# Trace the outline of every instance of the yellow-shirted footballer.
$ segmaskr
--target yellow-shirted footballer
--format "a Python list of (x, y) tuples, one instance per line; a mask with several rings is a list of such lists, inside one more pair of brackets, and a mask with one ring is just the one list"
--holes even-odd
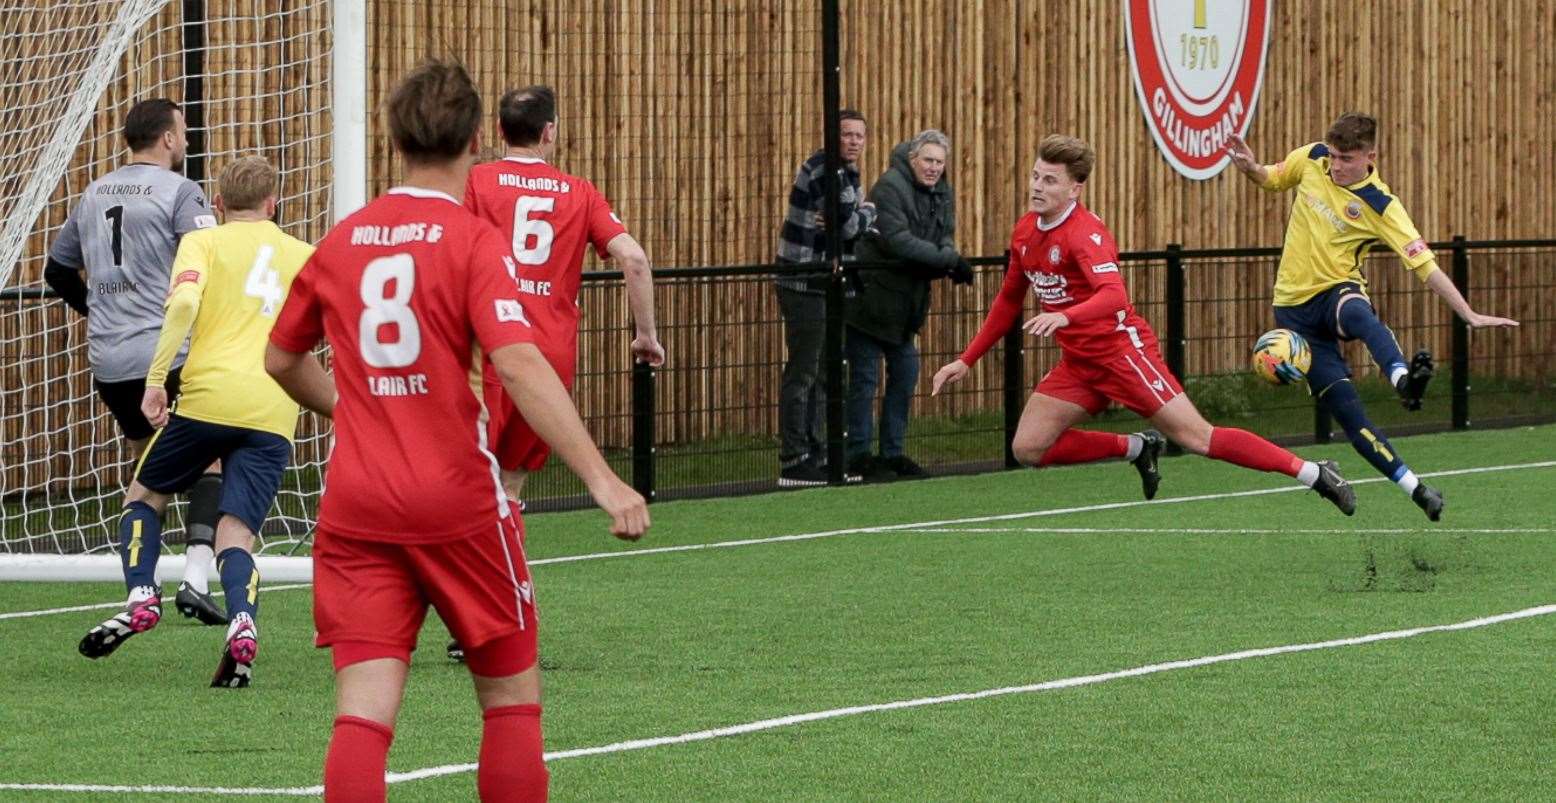
[(1227, 151), (1234, 166), (1268, 192), (1295, 190), (1273, 295), (1276, 323), (1306, 339), (1313, 361), (1305, 377), (1317, 401), (1345, 430), (1356, 451), (1408, 494), (1433, 522), (1441, 519), (1443, 494), (1419, 481), (1384, 435), (1367, 418), (1339, 343), (1361, 339), (1407, 409), (1418, 410), (1434, 368), (1431, 353), (1419, 350), (1408, 363), (1392, 332), (1383, 324), (1366, 293), (1366, 279), (1361, 269), (1368, 250), (1380, 244), (1395, 252), (1416, 275), (1472, 327), (1517, 327), (1513, 320), (1476, 313), (1437, 265), (1434, 256), (1399, 200), (1377, 174), (1376, 121), (1369, 116), (1348, 111), (1336, 120), (1322, 141), (1300, 146), (1275, 165), (1261, 164), (1241, 136), (1231, 136)]
[[(125, 572), (130, 594), (126, 609), (93, 628), (80, 642), (80, 653), (94, 659), (109, 655), (130, 636), (153, 628), (161, 618), (161, 590), (154, 577), (161, 546), (161, 516), (173, 494), (187, 491), (218, 460), (222, 479), (214, 548), (226, 601), (227, 637), (211, 686), (248, 687), (257, 650), (258, 574), (252, 552), (255, 534), (261, 531), (289, 462), (299, 408), (264, 370), (264, 355), (270, 331), (290, 286), (314, 250), (271, 223), (276, 207), (277, 171), (264, 158), (254, 156), (237, 159), (222, 171), (216, 205), (227, 220), (221, 225), (184, 236), (173, 263), (162, 331), (147, 377), (141, 412), (158, 429), (138, 462), (119, 524), (122, 543), (128, 543)], [(184, 339), (190, 340), (178, 407), (170, 414), (164, 381)]]
[[(263, 371), (264, 350), (268, 335), (293, 280), (314, 250), (312, 246), (288, 235), (261, 213), (228, 213), (228, 221), (217, 227), (186, 234), (176, 254), (163, 326), (147, 378), (148, 389), (161, 388), (181, 343), (187, 335), (190, 353), (183, 368), (177, 414), (197, 420), (266, 431), (293, 438), (300, 407)], [(166, 394), (162, 394), (163, 409), (147, 417), (155, 427), (166, 422)]]

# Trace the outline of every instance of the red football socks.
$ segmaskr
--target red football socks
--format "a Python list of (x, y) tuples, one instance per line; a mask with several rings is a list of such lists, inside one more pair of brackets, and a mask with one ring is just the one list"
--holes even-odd
[(335, 721), (324, 767), (325, 803), (357, 803), (361, 801), (384, 801), (387, 793), (385, 774), (387, 756), (393, 737), (393, 730), (388, 726), (368, 719), (351, 716), (338, 716)]
[(1044, 452), (1038, 463), (1039, 467), (1093, 462), (1126, 456), (1129, 436), (1109, 433), (1075, 429), (1068, 429)]
[(478, 790), (482, 803), (519, 803), (542, 802), (547, 799), (549, 775), (544, 762), (541, 726), (541, 707), (538, 703), (488, 708), (483, 714), (484, 722), (478, 769)]
[(1208, 457), (1259, 471), (1280, 473), (1296, 477), (1304, 462), (1301, 458), (1261, 437), (1242, 429), (1223, 427), (1213, 427), (1209, 442)]

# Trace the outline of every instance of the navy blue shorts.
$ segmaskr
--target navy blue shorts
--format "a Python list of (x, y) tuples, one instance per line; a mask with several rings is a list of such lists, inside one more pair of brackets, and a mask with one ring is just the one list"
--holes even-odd
[(274, 433), (195, 420), (173, 414), (164, 428), (157, 431), (137, 466), (134, 479), (148, 489), (161, 494), (171, 494), (187, 491), (215, 460), (222, 460), (223, 483), (219, 511), (240, 518), (253, 533), (258, 533), (278, 492), (281, 480), (290, 459), (291, 445), (287, 439)]
[(1338, 316), (1341, 300), (1349, 296), (1358, 296), (1371, 307), (1371, 302), (1357, 283), (1346, 282), (1331, 287), (1298, 306), (1274, 306), (1275, 320), (1279, 326), (1296, 332), (1308, 341), (1313, 361), (1306, 377), (1311, 390), (1316, 394), (1336, 382), (1350, 377), (1352, 372), (1340, 349), (1340, 343), (1354, 338), (1347, 336), (1340, 327)]

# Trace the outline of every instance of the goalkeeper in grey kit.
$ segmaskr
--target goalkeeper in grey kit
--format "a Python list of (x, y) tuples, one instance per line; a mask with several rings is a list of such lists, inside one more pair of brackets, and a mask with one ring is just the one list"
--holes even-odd
[[(146, 377), (162, 324), (171, 268), (180, 238), (191, 230), (216, 226), (216, 219), (199, 185), (181, 175), (187, 146), (185, 121), (178, 104), (158, 97), (137, 102), (125, 117), (123, 133), (131, 161), (88, 185), (49, 250), (44, 279), (70, 307), (87, 318), (87, 343), (95, 390), (116, 421), (135, 459), (140, 457), (155, 429), (140, 411)], [(211, 625), (226, 623), (226, 616), (209, 596), (208, 581), (221, 488), (220, 468), (215, 466), (189, 491), (188, 542), (184, 577), (175, 599), (183, 615)], [(170, 399), (176, 397), (185, 353), (181, 348), (166, 383)], [(132, 552), (121, 547), (121, 559), (127, 561)]]

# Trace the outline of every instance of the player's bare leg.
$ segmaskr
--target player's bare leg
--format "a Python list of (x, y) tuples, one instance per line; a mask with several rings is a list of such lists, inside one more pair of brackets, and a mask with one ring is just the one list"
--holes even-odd
[(483, 731), (478, 770), (478, 789), (482, 801), (545, 801), (547, 796), (548, 776), (544, 761), (541, 729), (540, 674), (538, 664), (519, 673), (503, 677), (484, 677), (472, 672), (477, 698), (483, 711)]
[(129, 637), (155, 627), (161, 619), (161, 597), (155, 574), (161, 546), (161, 517), (169, 501), (169, 496), (149, 490), (133, 480), (125, 496), (125, 506), (119, 522), (119, 549), (127, 590), (126, 608), (94, 627), (79, 642), (78, 649), (82, 655), (93, 659), (105, 657), (115, 651)]
[(385, 800), (387, 791), (385, 777), (386, 762), (408, 672), (408, 662), (396, 658), (376, 658), (347, 665), (336, 671), (336, 715), (324, 767), (325, 800)]
[(1150, 420), (1168, 438), (1190, 452), (1255, 470), (1282, 473), (1295, 478), (1334, 504), (1346, 515), (1353, 515), (1355, 508), (1355, 492), (1338, 472), (1334, 461), (1307, 461), (1257, 435), (1237, 428), (1215, 427), (1205, 420), (1186, 395), (1179, 395), (1162, 407)]
[(1089, 418), (1090, 414), (1084, 407), (1069, 401), (1035, 392), (1029, 399), (1012, 442), (1012, 449), (1018, 461), (1027, 466), (1038, 468), (1052, 465), (1073, 464), (1120, 458), (1129, 460), (1140, 474), (1145, 498), (1153, 498), (1160, 483), (1158, 459), (1164, 443), (1160, 435), (1152, 431), (1124, 435), (1076, 429), (1076, 425)]
[(259, 577), (252, 554), (255, 535), (246, 523), (233, 515), (223, 515), (218, 522), (216, 533), (217, 566), (225, 593), (227, 616), (230, 622), (220, 661), (210, 686), (237, 688), (248, 687), (252, 678), (252, 666), (257, 653), (257, 600)]

